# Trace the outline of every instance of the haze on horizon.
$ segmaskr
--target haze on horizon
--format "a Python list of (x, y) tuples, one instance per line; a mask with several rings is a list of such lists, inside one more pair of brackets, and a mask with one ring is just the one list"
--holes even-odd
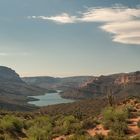
[(7, 66), (17, 71), (22, 76), (60, 76), (93, 75), (99, 75), (126, 72), (130, 72), (140, 70), (140, 0), (115, 0), (101, 0), (103, 1), (95, 0), (70, 0), (72, 1), (64, 0), (11, 0), (13, 1), (5, 0), (0, 0), (0, 65)]

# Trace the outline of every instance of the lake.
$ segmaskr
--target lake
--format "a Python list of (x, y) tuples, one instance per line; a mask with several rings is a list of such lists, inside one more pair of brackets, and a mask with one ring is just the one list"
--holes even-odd
[(38, 99), (37, 101), (31, 101), (27, 103), (32, 104), (38, 106), (43, 106), (52, 105), (64, 103), (70, 103), (75, 101), (70, 99), (65, 99), (61, 97), (59, 93), (45, 93), (47, 94), (36, 96), (29, 96), (33, 98)]

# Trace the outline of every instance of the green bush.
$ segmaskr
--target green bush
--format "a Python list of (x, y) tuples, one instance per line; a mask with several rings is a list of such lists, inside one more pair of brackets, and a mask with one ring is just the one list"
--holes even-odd
[(115, 112), (115, 117), (114, 115), (115, 122), (116, 120), (120, 122), (125, 122), (128, 118), (128, 110), (127, 112), (126, 108), (119, 108), (121, 109), (116, 109)]
[(112, 134), (118, 136), (122, 137), (125, 136), (126, 133), (128, 129), (127, 126), (126, 119), (127, 121), (129, 114), (128, 116), (128, 112), (126, 108), (114, 108), (108, 107), (110, 108), (106, 108), (103, 114), (104, 116), (104, 123), (103, 121), (104, 126), (106, 129), (110, 129)]
[(111, 129), (112, 133), (115, 135), (122, 137), (124, 137), (127, 132), (128, 129), (127, 124), (126, 122), (122, 122), (116, 121), (112, 124)]
[(27, 134), (28, 134), (29, 139), (34, 140), (50, 140), (51, 138), (51, 134), (50, 129), (49, 131), (47, 126), (45, 127), (39, 128), (36, 126), (34, 126), (29, 129)]
[(50, 118), (46, 116), (42, 117), (37, 117), (37, 118), (33, 120), (28, 122), (27, 126), (29, 127), (27, 131), (27, 134), (30, 140), (50, 140), (52, 136), (52, 123)]
[(82, 127), (82, 123), (76, 118), (72, 115), (68, 115), (70, 116), (63, 116), (63, 117), (58, 119), (58, 120), (55, 121), (55, 127), (53, 133), (56, 132), (62, 135), (68, 135), (74, 133), (74, 134), (77, 133), (83, 133)]
[(105, 120), (114, 121), (114, 118), (115, 108), (111, 107), (109, 107), (105, 109), (103, 113), (103, 115)]
[(115, 120), (114, 115), (115, 117), (115, 112), (113, 107), (109, 107), (105, 109), (103, 113), (103, 117), (104, 119), (103, 124), (105, 129), (109, 129), (110, 128), (112, 124)]
[(23, 121), (17, 117), (11, 116), (6, 115), (5, 117), (0, 120), (0, 130), (2, 131), (6, 131), (10, 132), (10, 133), (15, 131), (16, 132), (21, 132), (24, 125), (23, 126)]

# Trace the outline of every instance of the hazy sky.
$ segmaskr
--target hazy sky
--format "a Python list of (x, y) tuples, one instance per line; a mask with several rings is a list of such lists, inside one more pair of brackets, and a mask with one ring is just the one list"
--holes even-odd
[(0, 0), (0, 65), (8, 66), (14, 69), (22, 76), (48, 75), (53, 76), (62, 76), (85, 75), (95, 75), (133, 71), (140, 70), (140, 0)]

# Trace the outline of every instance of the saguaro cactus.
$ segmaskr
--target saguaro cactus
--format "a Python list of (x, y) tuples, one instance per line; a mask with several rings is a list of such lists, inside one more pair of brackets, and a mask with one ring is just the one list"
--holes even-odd
[(107, 87), (106, 93), (107, 91), (107, 97), (108, 103), (111, 107), (115, 104), (115, 100), (112, 89), (111, 87)]

